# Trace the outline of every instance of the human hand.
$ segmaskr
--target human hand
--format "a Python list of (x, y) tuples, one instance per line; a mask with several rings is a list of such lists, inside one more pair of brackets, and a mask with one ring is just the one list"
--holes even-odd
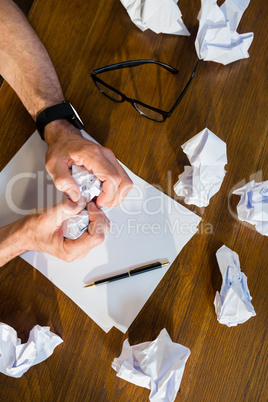
[(65, 120), (58, 120), (46, 125), (44, 134), (48, 147), (46, 158), (46, 169), (53, 179), (57, 189), (67, 194), (72, 201), (77, 201), (80, 197), (80, 193), (78, 185), (69, 172), (69, 168), (74, 164), (83, 166), (88, 170), (94, 173), (96, 177), (103, 182), (102, 191), (96, 202), (98, 207), (108, 206), (109, 207), (119, 205), (126, 196), (132, 187), (132, 181), (119, 163), (111, 150), (87, 140), (82, 137), (79, 130)]
[(66, 261), (70, 262), (76, 259), (82, 259), (88, 254), (91, 249), (103, 242), (105, 234), (109, 231), (109, 220), (101, 210), (92, 201), (88, 205), (88, 210), (90, 222), (88, 229), (81, 237), (76, 240), (67, 239), (63, 237), (62, 222), (74, 216), (83, 210), (86, 205), (85, 199), (81, 198), (77, 204), (68, 199), (66, 199), (54, 206), (44, 209), (35, 211), (34, 213), (25, 217), (27, 230), (26, 230), (28, 242), (27, 250), (36, 250), (46, 252)]

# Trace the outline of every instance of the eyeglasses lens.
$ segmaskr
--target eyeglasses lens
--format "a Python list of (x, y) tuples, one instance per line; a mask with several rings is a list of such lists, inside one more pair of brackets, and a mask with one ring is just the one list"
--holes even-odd
[(107, 87), (101, 83), (100, 82), (96, 82), (96, 84), (98, 88), (100, 91), (111, 99), (117, 102), (121, 102), (122, 100), (122, 96), (113, 90)]
[(164, 119), (163, 115), (159, 113), (158, 112), (148, 108), (147, 107), (137, 103), (134, 103), (134, 105), (137, 111), (141, 114), (153, 120), (160, 122), (162, 122)]

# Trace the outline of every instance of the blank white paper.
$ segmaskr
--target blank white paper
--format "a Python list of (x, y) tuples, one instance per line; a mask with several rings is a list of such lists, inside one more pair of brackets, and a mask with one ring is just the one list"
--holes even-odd
[[(85, 283), (90, 283), (95, 280), (127, 271), (131, 268), (156, 261), (169, 260), (171, 264), (182, 249), (195, 233), (201, 218), (184, 207), (137, 176), (125, 167), (134, 184), (133, 188), (120, 206), (112, 209), (104, 209), (111, 222), (111, 229), (104, 242), (99, 246), (92, 250), (86, 258), (69, 263), (63, 261), (51, 255), (42, 252), (32, 251), (23, 254), (22, 258), (38, 270), (67, 295), (107, 333), (113, 326), (126, 333), (126, 331), (163, 277), (168, 268), (163, 268), (112, 283), (87, 288), (83, 287)], [(3, 170), (0, 174), (0, 221), (2, 226), (22, 217), (20, 207), (29, 210), (48, 204), (52, 205), (63, 197), (54, 187), (52, 180), (48, 176), (45, 170), (45, 163), (46, 143), (41, 140), (36, 131)], [(36, 190), (43, 186), (45, 190), (45, 197), (40, 196), (41, 191)], [(83, 137), (95, 141), (83, 131)], [(54, 194), (53, 201), (50, 194)]]

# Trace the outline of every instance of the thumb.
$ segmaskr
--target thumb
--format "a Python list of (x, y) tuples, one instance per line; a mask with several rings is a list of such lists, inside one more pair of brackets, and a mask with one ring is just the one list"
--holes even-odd
[(76, 181), (75, 180), (71, 175), (68, 167), (67, 164), (63, 163), (57, 163), (53, 170), (52, 177), (55, 185), (58, 190), (65, 193), (73, 202), (78, 202), (81, 196), (79, 187)]
[(53, 213), (54, 217), (56, 220), (56, 225), (58, 226), (62, 224), (62, 222), (76, 215), (82, 211), (86, 206), (86, 201), (84, 197), (81, 197), (78, 202), (73, 202), (69, 199), (65, 199), (53, 207)]

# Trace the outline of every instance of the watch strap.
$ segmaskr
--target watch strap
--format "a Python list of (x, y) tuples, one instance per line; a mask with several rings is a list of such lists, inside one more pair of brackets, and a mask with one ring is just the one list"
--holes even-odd
[(62, 103), (51, 106), (39, 113), (36, 120), (36, 126), (39, 133), (42, 139), (45, 140), (44, 135), (44, 129), (46, 125), (53, 121), (60, 119), (64, 119), (64, 118), (68, 120), (76, 127), (80, 129), (84, 127), (83, 126), (78, 120), (75, 115), (73, 110), (69, 102), (65, 100)]

